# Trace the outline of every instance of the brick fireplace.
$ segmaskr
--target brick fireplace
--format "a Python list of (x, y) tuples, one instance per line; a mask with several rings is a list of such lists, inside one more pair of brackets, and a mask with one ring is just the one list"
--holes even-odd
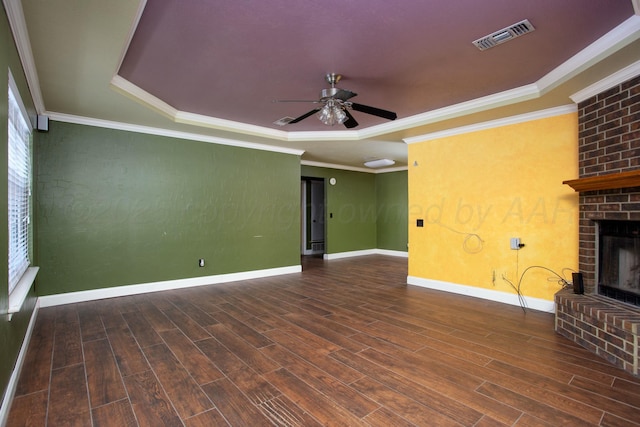
[(578, 107), (579, 119), (579, 178), (569, 183), (576, 191), (580, 191), (579, 202), (580, 213), (579, 226), (579, 269), (583, 276), (585, 294), (580, 296), (564, 289), (556, 295), (556, 332), (571, 339), (623, 369), (635, 375), (639, 375), (638, 353), (640, 322), (640, 308), (599, 294), (597, 287), (598, 250), (597, 245), (599, 221), (613, 220), (622, 221), (640, 220), (640, 75), (581, 102)]

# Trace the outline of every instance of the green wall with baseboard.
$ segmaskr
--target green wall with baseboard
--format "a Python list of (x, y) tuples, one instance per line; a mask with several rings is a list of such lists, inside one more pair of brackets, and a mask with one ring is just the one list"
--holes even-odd
[[(407, 171), (379, 174), (303, 165), (301, 171), (302, 177), (311, 177), (324, 178), (326, 187), (326, 227), (325, 252), (329, 254), (372, 249), (383, 249), (407, 252)], [(329, 185), (329, 178), (336, 178), (336, 185)]]
[[(3, 8), (0, 17), (0, 139), (3, 147), (0, 151), (0, 164), (5, 173), (0, 175), (0, 203), (8, 207), (8, 160), (7, 156), (8, 150), (8, 70), (10, 70), (29, 115), (34, 119), (35, 111), (7, 19)], [(26, 335), (27, 328), (35, 307), (36, 301), (35, 292), (31, 291), (19, 312), (14, 314), (10, 321), (7, 315), (8, 311), (8, 271), (7, 262), (0, 263), (0, 316), (0, 402), (9, 403), (4, 401), (10, 379), (21, 347)], [(5, 226), (0, 228), (0, 258), (8, 260), (8, 209), (0, 209), (0, 220)]]
[(376, 180), (377, 220), (376, 224), (377, 228), (377, 248), (382, 249), (395, 251), (408, 252), (408, 174), (406, 170), (400, 171), (376, 174)]
[[(39, 295), (46, 295), (119, 286), (300, 265), (300, 158), (296, 155), (250, 149), (52, 121), (48, 132), (38, 139), (37, 200), (37, 243), (40, 272), (37, 290)], [(198, 267), (199, 258), (205, 258), (205, 267)]]

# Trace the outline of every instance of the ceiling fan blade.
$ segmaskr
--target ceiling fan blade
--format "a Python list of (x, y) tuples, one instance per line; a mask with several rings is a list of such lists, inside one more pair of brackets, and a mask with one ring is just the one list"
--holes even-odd
[(318, 103), (321, 101), (315, 100), (272, 100), (272, 103)]
[(347, 117), (347, 120), (343, 123), (345, 127), (350, 129), (358, 126), (358, 123), (354, 118), (349, 112), (349, 111), (345, 109), (344, 111)]
[(352, 103), (351, 107), (353, 110), (373, 115), (384, 118), (390, 120), (395, 120), (397, 117), (397, 113), (385, 110), (356, 103)]
[(297, 123), (314, 114), (321, 110), (319, 108), (310, 111), (296, 118), (288, 123), (288, 124), (292, 124)]

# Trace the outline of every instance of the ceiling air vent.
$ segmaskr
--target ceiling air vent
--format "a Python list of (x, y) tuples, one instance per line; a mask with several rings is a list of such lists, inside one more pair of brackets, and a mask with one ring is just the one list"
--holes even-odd
[(479, 50), (483, 51), (520, 36), (524, 35), (535, 30), (532, 24), (526, 19), (522, 21), (500, 30), (474, 41), (473, 43)]

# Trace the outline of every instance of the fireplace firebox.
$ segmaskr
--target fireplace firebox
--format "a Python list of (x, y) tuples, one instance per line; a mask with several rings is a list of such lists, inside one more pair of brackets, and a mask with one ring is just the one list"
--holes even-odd
[(618, 221), (609, 220), (598, 222), (598, 294), (636, 305), (640, 307), (640, 221)]

